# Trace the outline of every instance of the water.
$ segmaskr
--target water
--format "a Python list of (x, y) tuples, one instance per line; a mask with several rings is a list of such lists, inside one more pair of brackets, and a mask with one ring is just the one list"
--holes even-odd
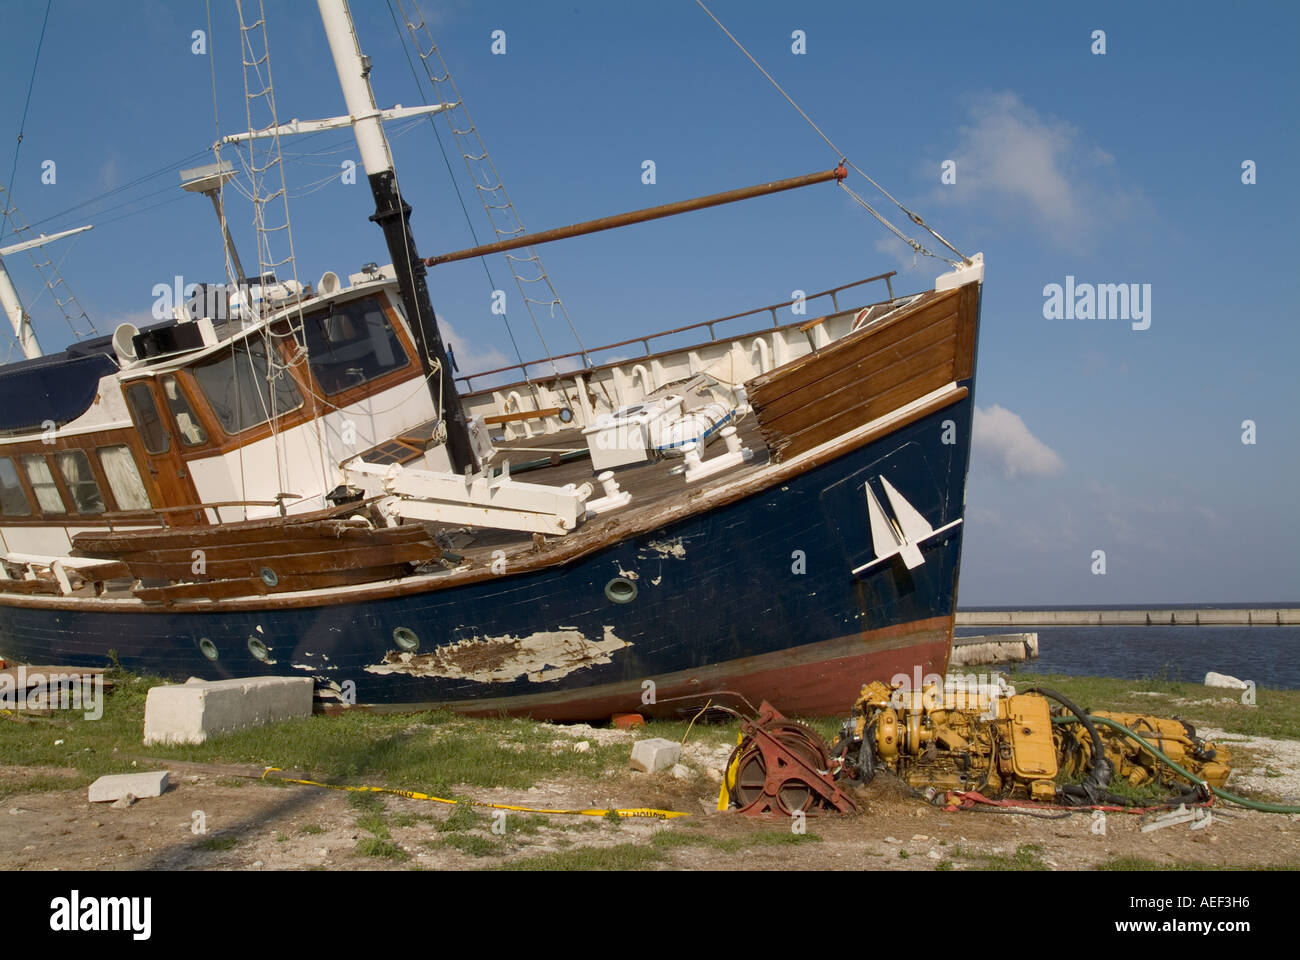
[(1200, 683), (1209, 670), (1253, 681), (1260, 687), (1300, 689), (1300, 626), (1154, 626), (1028, 627), (1018, 628), (958, 627), (959, 637), (1014, 632), (1038, 632), (1039, 657), (1020, 668), (1045, 673), (1106, 676), (1133, 679), (1152, 677)]

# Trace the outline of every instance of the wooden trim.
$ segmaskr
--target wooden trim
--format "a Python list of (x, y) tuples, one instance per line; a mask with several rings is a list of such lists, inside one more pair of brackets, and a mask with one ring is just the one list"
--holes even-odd
[[(813, 353), (755, 378), (746, 385), (769, 454), (778, 461), (797, 455), (902, 407), (949, 383), (964, 379), (960, 371), (973, 369), (974, 336), (977, 321), (978, 285), (972, 284), (949, 291), (930, 294), (900, 311), (858, 330)], [(970, 355), (959, 364), (958, 353), (964, 349)]]
[[(237, 543), (256, 543), (283, 537), (287, 528), (303, 536), (341, 536), (340, 530), (352, 528), (347, 519), (340, 519), (340, 515), (369, 505), (378, 497), (307, 513), (290, 515), (287, 524), (284, 518), (276, 517), (234, 522), (203, 528), (168, 528), (131, 531), (97, 532), (88, 531), (77, 535), (76, 555), (115, 554), (130, 551), (165, 549), (180, 546), (191, 547)], [(356, 529), (370, 531), (362, 523), (356, 523)]]
[(542, 409), (518, 412), (514, 413), (489, 416), (484, 417), (484, 425), (494, 425), (525, 420), (557, 416), (566, 408), (552, 407)]
[(29, 524), (50, 525), (39, 509), (39, 502), (26, 474), (22, 461), (23, 456), (36, 451), (18, 450), (11, 451), (7, 450), (0, 452), (0, 457), (10, 460), (18, 476), (19, 484), (26, 498), (29, 511), (27, 516), (13, 516), (8, 514), (0, 513), (0, 520), (4, 525), (19, 524)]
[[(310, 370), (310, 364), (304, 360), (303, 365), (317, 395), (324, 398), (326, 403), (332, 408), (339, 408), (351, 405), (373, 394), (399, 385), (409, 380), (424, 379), (423, 369), (418, 362), (418, 354), (401, 318), (388, 298), (376, 296), (385, 315), (406, 357), (406, 365), (359, 385), (337, 393), (332, 396), (326, 392)], [(353, 303), (366, 298), (358, 298), (346, 302)]]
[[(380, 601), (419, 593), (433, 593), (476, 583), (524, 575), (577, 560), (619, 542), (760, 493), (851, 452), (965, 399), (970, 391), (961, 385), (899, 416), (889, 418), (869, 429), (857, 430), (808, 453), (765, 469), (758, 467), (738, 481), (706, 490), (665, 512), (661, 505), (625, 511), (607, 520), (592, 522), (540, 553), (521, 545), (514, 554), (508, 554), (510, 574), (498, 575), (482, 564), (432, 577), (418, 576), (349, 591), (335, 591), (319, 595), (234, 598), (223, 601), (225, 610), (296, 609)], [(212, 610), (209, 603), (197, 602), (166, 607), (141, 604), (130, 612), (204, 613)], [(64, 609), (69, 602), (67, 598), (13, 597), (3, 601), (12, 606)], [(71, 601), (88, 609), (122, 612), (122, 602), (83, 597)]]
[[(377, 393), (423, 379), (423, 372), (416, 360), (417, 354), (404, 322), (393, 306), (386, 290), (378, 290), (365, 296), (377, 298), (407, 358), (407, 364), (379, 377), (330, 397), (314, 377), (308, 361), (291, 349), (288, 320), (276, 320), (268, 330), (271, 347), (287, 367), (295, 387), (303, 400), (301, 405), (280, 415), (275, 421), (274, 432), (278, 434), (310, 423), (330, 410), (347, 407)], [(201, 417), (209, 438), (208, 445), (183, 449), (182, 455), (185, 460), (206, 458), (227, 454), (272, 436), (272, 423), (267, 421), (234, 434), (228, 432), (211, 409), (208, 399), (193, 373), (193, 366), (219, 362), (227, 353), (219, 352), (205, 356), (195, 364), (173, 371), (183, 379), (193, 406)], [(305, 316), (317, 311), (304, 311)]]
[[(966, 380), (974, 375), (978, 328), (977, 319), (960, 324), (957, 331), (957, 339), (954, 372), (956, 380)], [(961, 294), (959, 309), (960, 315), (965, 318), (978, 318), (982, 284), (970, 283), (958, 288)]]
[[(24, 457), (43, 457), (64, 506), (64, 512), (57, 514), (45, 514), (42, 510), (42, 515), (48, 519), (62, 518), (82, 515), (74, 513), (71, 508), (75, 506), (73, 499), (51, 455), (47, 452), (25, 454)], [(39, 509), (39, 500), (36, 505)]]

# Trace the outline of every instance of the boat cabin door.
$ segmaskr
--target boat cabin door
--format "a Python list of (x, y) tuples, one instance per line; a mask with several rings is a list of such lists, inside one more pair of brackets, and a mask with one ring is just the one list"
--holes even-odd
[[(186, 506), (199, 503), (198, 495), (181, 452), (181, 445), (170, 422), (161, 412), (158, 390), (162, 385), (149, 380), (139, 380), (123, 385), (123, 391), (146, 458), (147, 475), (145, 479), (156, 508)], [(168, 524), (179, 526), (198, 525), (206, 522), (202, 509), (193, 513), (179, 512), (168, 515)]]

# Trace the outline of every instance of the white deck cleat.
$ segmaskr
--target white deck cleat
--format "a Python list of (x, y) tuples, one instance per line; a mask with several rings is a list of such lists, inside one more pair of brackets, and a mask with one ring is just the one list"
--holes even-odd
[(736, 467), (751, 460), (753, 456), (752, 450), (741, 445), (734, 426), (728, 426), (719, 431), (727, 447), (727, 452), (707, 461), (701, 459), (697, 445), (693, 443), (685, 445), (685, 478), (688, 483), (695, 482)]

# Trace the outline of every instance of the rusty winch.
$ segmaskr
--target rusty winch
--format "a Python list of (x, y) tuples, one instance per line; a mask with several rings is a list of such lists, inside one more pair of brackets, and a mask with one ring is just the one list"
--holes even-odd
[(742, 813), (758, 816), (779, 816), (816, 815), (831, 811), (849, 813), (857, 811), (854, 802), (835, 782), (829, 749), (823, 739), (806, 724), (785, 717), (765, 700), (760, 706), (757, 717), (742, 722), (740, 739), (727, 764), (719, 807), (734, 804)]

